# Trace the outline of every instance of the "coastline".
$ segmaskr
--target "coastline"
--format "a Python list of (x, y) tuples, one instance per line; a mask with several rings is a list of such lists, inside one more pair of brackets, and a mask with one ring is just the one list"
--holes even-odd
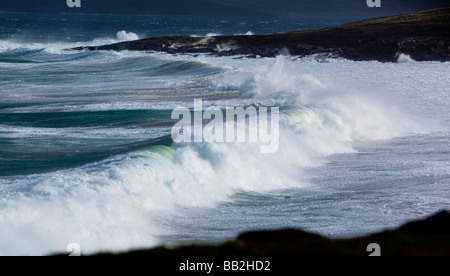
[(274, 57), (282, 53), (288, 53), (293, 56), (306, 56), (316, 54), (324, 54), (330, 57), (338, 57), (356, 61), (366, 61), (375, 60), (381, 62), (396, 62), (399, 54), (409, 55), (415, 61), (433, 61), (446, 62), (450, 61), (450, 7), (443, 8), (372, 19), (370, 19), (346, 24), (334, 27), (311, 30), (296, 31), (280, 34), (201, 37), (175, 36), (157, 37), (93, 47), (93, 46), (72, 48), (72, 50), (152, 51), (173, 54), (210, 54), (216, 56), (244, 56), (249, 58), (266, 57)]

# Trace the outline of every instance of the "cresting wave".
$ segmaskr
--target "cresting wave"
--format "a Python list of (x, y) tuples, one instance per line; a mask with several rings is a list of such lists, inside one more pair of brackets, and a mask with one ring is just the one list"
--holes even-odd
[[(167, 224), (168, 218), (185, 208), (213, 208), (226, 201), (237, 192), (252, 191), (261, 193), (288, 188), (301, 188), (310, 185), (303, 168), (325, 165), (329, 155), (354, 152), (353, 142), (387, 139), (419, 131), (420, 127), (406, 114), (387, 104), (377, 96), (355, 88), (349, 89), (309, 74), (298, 73), (303, 63), (280, 57), (276, 59), (264, 59), (258, 66), (239, 68), (230, 58), (227, 72), (217, 71), (212, 75), (204, 76), (202, 89), (226, 92), (239, 91), (238, 98), (209, 101), (209, 105), (226, 106), (238, 106), (245, 103), (280, 107), (280, 148), (275, 154), (261, 154), (258, 144), (238, 143), (223, 143), (219, 144), (193, 143), (166, 145), (143, 145), (79, 167), (38, 174), (0, 178), (0, 242), (0, 255), (37, 255), (63, 251), (67, 245), (74, 242), (80, 245), (83, 253), (91, 253), (103, 250), (124, 250), (159, 245), (159, 235), (171, 233), (171, 226)], [(191, 105), (191, 99), (186, 99), (179, 104)]]
[[(160, 146), (147, 148), (120, 155), (78, 168), (40, 175), (1, 180), (2, 194), (9, 196), (1, 198), (0, 237), (8, 237), (8, 240), (0, 240), (1, 254), (45, 254), (61, 250), (71, 242), (78, 242), (86, 253), (101, 250), (124, 250), (135, 247), (152, 246), (158, 243), (158, 235), (168, 230), (157, 222), (175, 212), (180, 207), (213, 207), (238, 191), (252, 191), (263, 192), (290, 187), (301, 187), (307, 183), (302, 174), (302, 167), (319, 165), (326, 161), (325, 157), (331, 154), (353, 151), (351, 142), (358, 140), (385, 139), (406, 133), (410, 129), (391, 120), (398, 117), (387, 112), (385, 107), (352, 92), (344, 94), (336, 88), (322, 83), (313, 77), (293, 74), (289, 67), (293, 65), (281, 58), (276, 60), (274, 65), (265, 65), (253, 71), (236, 73), (232, 71), (211, 80), (215, 85), (223, 89), (240, 89), (242, 97), (250, 97), (256, 101), (284, 106), (280, 151), (272, 155), (261, 155), (255, 146), (246, 144), (197, 144), (175, 145), (175, 149)], [(231, 82), (233, 87), (223, 88)]]
[(42, 50), (48, 53), (63, 54), (65, 50), (70, 48), (90, 45), (97, 46), (121, 42), (134, 40), (138, 40), (139, 36), (133, 32), (129, 32), (122, 30), (117, 32), (115, 38), (110, 38), (106, 37), (102, 38), (97, 38), (91, 41), (81, 42), (76, 43), (68, 42), (33, 42), (21, 41), (16, 39), (12, 39), (0, 40), (0, 56), (0, 62), (5, 62), (1, 58), (5, 56), (11, 56), (16, 57), (19, 55), (27, 55), (36, 51), (40, 51)]

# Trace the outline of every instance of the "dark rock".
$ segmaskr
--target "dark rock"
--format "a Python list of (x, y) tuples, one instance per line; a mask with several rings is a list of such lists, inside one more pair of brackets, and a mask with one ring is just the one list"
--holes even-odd
[(259, 231), (244, 233), (235, 240), (218, 246), (206, 246), (194, 245), (171, 249), (161, 247), (154, 249), (133, 251), (119, 254), (102, 253), (95, 256), (108, 256), (112, 255), (125, 256), (135, 256), (169, 258), (219, 257), (224, 256), (246, 257), (317, 256), (367, 256), (371, 253), (367, 250), (368, 245), (375, 243), (380, 246), (382, 256), (450, 256), (450, 211), (443, 211), (426, 219), (408, 223), (395, 230), (389, 230), (376, 234), (361, 237), (346, 239), (331, 239), (315, 234), (295, 229), (285, 229), (273, 231)]
[(443, 211), (431, 217), (421, 221), (418, 221), (407, 223), (398, 230), (413, 234), (450, 234), (450, 211)]
[(261, 243), (282, 242), (296, 240), (298, 241), (303, 240), (321, 240), (324, 238), (320, 235), (304, 232), (297, 229), (281, 229), (283, 230), (265, 231), (261, 231), (249, 232), (241, 234), (237, 239), (237, 241), (244, 242), (257, 243)]
[(120, 51), (124, 50), (141, 51), (152, 51), (172, 53), (209, 54), (219, 56), (233, 56), (274, 57), (284, 52), (288, 52), (294, 56), (303, 56), (321, 53), (328, 53), (352, 60), (358, 61), (369, 60), (377, 60), (381, 62), (392, 62), (396, 61), (398, 53), (408, 54), (416, 61), (450, 61), (450, 7), (438, 9), (373, 19), (351, 23), (335, 27), (313, 30), (297, 31), (281, 34), (244, 36), (193, 37), (187, 36), (158, 37), (95, 47), (79, 47), (74, 50), (109, 50)]

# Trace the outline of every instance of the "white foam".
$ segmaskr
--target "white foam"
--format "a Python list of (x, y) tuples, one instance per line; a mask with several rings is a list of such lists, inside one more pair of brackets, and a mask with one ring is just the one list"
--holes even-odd
[[(239, 105), (243, 102), (276, 105), (286, 108), (281, 116), (280, 147), (277, 153), (269, 155), (261, 154), (259, 144), (176, 144), (177, 151), (171, 160), (149, 151), (131, 153), (79, 168), (40, 175), (0, 179), (2, 194), (0, 201), (0, 255), (45, 254), (64, 251), (68, 243), (79, 243), (84, 254), (103, 250), (125, 250), (158, 245), (158, 235), (169, 234), (172, 229), (167, 220), (184, 208), (213, 207), (227, 200), (235, 193), (241, 191), (267, 192), (290, 187), (300, 188), (310, 185), (303, 169), (307, 167), (321, 166), (327, 162), (327, 157), (334, 154), (354, 152), (353, 142), (393, 138), (422, 130), (419, 117), (424, 115), (414, 116), (397, 108), (391, 92), (404, 99), (414, 94), (413, 102), (427, 94), (432, 107), (437, 99), (442, 99), (442, 104), (448, 103), (448, 86), (432, 94), (443, 83), (439, 75), (435, 85), (423, 68), (403, 71), (408, 77), (402, 76), (402, 69), (395, 65), (363, 62), (359, 63), (336, 61), (326, 65), (311, 61), (293, 61), (287, 58), (251, 60), (234, 60), (227, 58), (198, 57), (182, 57), (229, 67), (228, 72), (208, 79), (212, 89), (239, 90), (241, 98), (219, 101), (218, 105)], [(407, 84), (407, 91), (385, 91), (370, 84), (383, 82), (386, 87), (392, 85), (394, 90)], [(429, 64), (430, 71), (436, 71), (434, 67), (441, 67), (440, 74), (446, 74), (447, 67), (437, 64)], [(447, 119), (448, 108), (438, 112)], [(422, 78), (429, 81), (427, 85), (420, 86)], [(180, 57), (165, 55), (166, 59), (180, 59)], [(398, 79), (404, 79), (406, 83), (399, 83)], [(426, 105), (421, 111), (430, 110)]]
[(221, 34), (219, 33), (207, 33), (205, 37), (212, 37), (221, 36)]
[(44, 43), (26, 42), (14, 40), (4, 40), (0, 41), (0, 52), (10, 51), (13, 50), (20, 49), (39, 50), (43, 49), (50, 53), (59, 54), (70, 53), (63, 50), (77, 47), (88, 46), (98, 46), (139, 39), (138, 35), (132, 32), (128, 32), (123, 30), (116, 33), (115, 37), (108, 38), (108, 37), (97, 38), (91, 41), (79, 42), (54, 42)]
[(232, 70), (211, 81), (217, 89), (236, 89), (240, 91), (241, 97), (249, 98), (267, 105), (277, 105), (308, 106), (316, 112), (327, 125), (323, 128), (328, 131), (335, 130), (337, 138), (349, 141), (387, 139), (413, 132), (420, 132), (421, 128), (414, 118), (401, 111), (394, 105), (387, 104), (377, 95), (378, 91), (372, 91), (371, 86), (354, 88), (350, 87), (340, 87), (331, 82), (322, 80), (310, 74), (302, 73), (304, 64), (294, 62), (285, 57), (278, 57), (273, 64), (265, 64), (251, 68)]
[[(91, 253), (101, 250), (125, 250), (138, 247), (148, 247), (157, 245), (157, 236), (168, 233), (167, 229), (158, 222), (168, 216), (176, 214), (179, 207), (213, 207), (226, 200), (238, 190), (265, 191), (292, 186), (302, 186), (292, 176), (298, 176), (298, 172), (280, 164), (275, 156), (267, 160), (257, 153), (258, 149), (239, 145), (212, 144), (208, 145), (181, 145), (172, 161), (149, 152), (143, 152), (120, 156), (114, 159), (81, 168), (21, 179), (20, 182), (33, 187), (24, 195), (18, 192), (9, 192), (11, 198), (1, 198), (0, 235), (9, 239), (0, 239), (0, 255), (38, 255), (61, 251), (70, 243), (78, 243), (84, 253)], [(282, 175), (276, 172), (283, 169)]]
[(398, 63), (405, 63), (414, 62), (415, 60), (410, 57), (412, 56), (405, 54), (401, 53), (398, 55), (397, 62)]
[(123, 41), (129, 41), (138, 40), (139, 38), (140, 37), (136, 34), (131, 32), (127, 32), (124, 30), (120, 31), (119, 31), (116, 36), (117, 36), (117, 40), (122, 42)]
[(255, 34), (251, 31), (247, 31), (246, 33), (237, 33), (234, 35), (240, 35), (251, 36)]

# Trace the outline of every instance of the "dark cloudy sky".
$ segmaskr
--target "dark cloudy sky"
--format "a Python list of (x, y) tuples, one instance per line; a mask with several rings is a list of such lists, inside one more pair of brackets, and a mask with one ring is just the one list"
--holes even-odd
[(381, 0), (382, 7), (370, 9), (366, 4), (366, 0), (81, 0), (82, 7), (70, 9), (66, 4), (66, 0), (0, 0), (0, 11), (37, 12), (45, 13), (60, 12), (103, 13), (161, 14), (206, 15), (227, 15), (234, 16), (249, 15), (254, 16), (263, 15), (296, 17), (313, 16), (328, 16), (332, 17), (355, 16), (367, 17), (379, 15), (384, 15), (428, 9), (450, 5), (450, 0)]

